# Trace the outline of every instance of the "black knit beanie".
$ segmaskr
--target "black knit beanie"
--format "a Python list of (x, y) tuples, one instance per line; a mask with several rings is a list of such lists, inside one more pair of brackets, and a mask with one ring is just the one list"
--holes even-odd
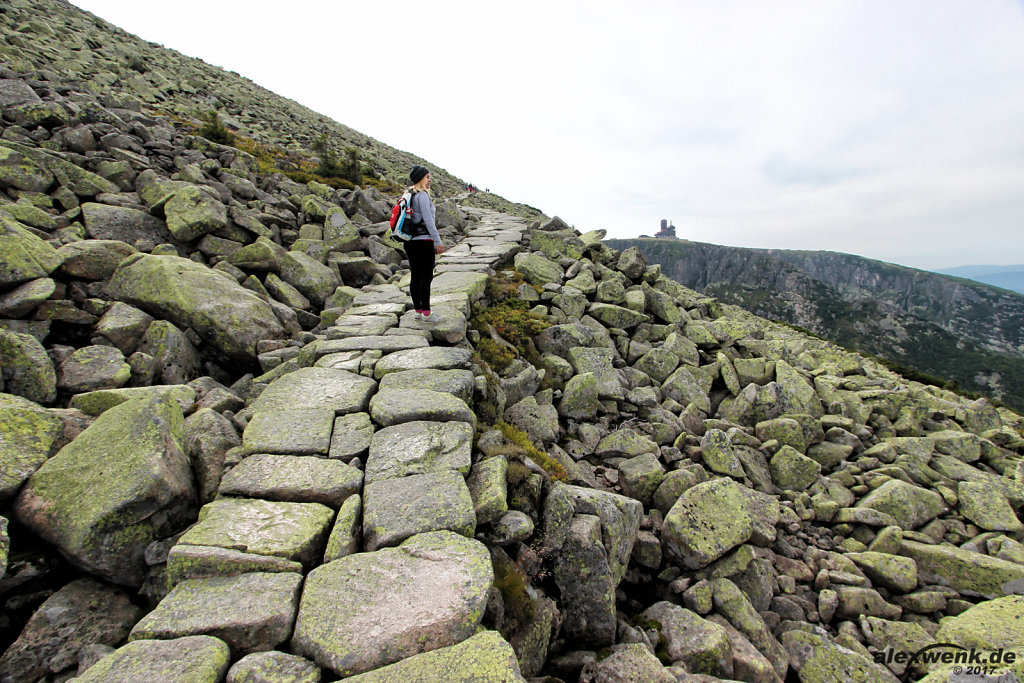
[(415, 165), (412, 169), (410, 173), (410, 178), (413, 184), (417, 184), (424, 177), (429, 173), (428, 169), (426, 167), (419, 165)]

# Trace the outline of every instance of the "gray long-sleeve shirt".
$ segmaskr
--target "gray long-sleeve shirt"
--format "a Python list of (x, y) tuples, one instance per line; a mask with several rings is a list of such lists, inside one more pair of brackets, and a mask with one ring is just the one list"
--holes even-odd
[(413, 194), (411, 204), (415, 221), (423, 223), (429, 234), (412, 238), (415, 240), (425, 240), (429, 239), (438, 245), (443, 244), (435, 224), (435, 214), (436, 210), (426, 191), (421, 191)]

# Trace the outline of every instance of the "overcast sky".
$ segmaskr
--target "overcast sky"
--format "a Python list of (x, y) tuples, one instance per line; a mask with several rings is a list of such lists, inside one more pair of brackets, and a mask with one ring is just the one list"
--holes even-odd
[(681, 238), (738, 246), (842, 251), (921, 268), (1024, 263), (1024, 0), (691, 0), (460, 2), (255, 2), (176, 0), (72, 0), (76, 5), (146, 39), (237, 73), (392, 146), (420, 155), (463, 179), (566, 220), (582, 231), (605, 228), (611, 238), (656, 233), (661, 218), (672, 219)]

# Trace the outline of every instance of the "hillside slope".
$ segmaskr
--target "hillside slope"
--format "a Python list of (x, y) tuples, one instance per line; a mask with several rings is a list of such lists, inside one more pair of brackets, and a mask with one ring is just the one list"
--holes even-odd
[(613, 249), (638, 245), (653, 262), (661, 264), (666, 274), (687, 286), (745, 308), (757, 314), (803, 327), (839, 344), (884, 358), (931, 376), (954, 381), (967, 390), (984, 393), (1019, 407), (1024, 404), (1024, 296), (968, 280), (945, 276), (851, 255), (832, 252), (746, 249), (680, 240), (641, 239), (637, 240), (608, 240)]
[[(905, 654), (937, 642), (1019, 655), (1013, 673), (1024, 675), (1024, 418), (1008, 409), (904, 378), (873, 360), (684, 287), (634, 249), (612, 250), (600, 230), (581, 234), (560, 220), (482, 195), (438, 202), (438, 224), (446, 249), (438, 259), (429, 321), (410, 309), (408, 262), (387, 236), (389, 199), (370, 179), (353, 189), (294, 179), (253, 153), (197, 135), (191, 117), (120, 96), (102, 99), (74, 71), (0, 65), (0, 670), (0, 681), (350, 680), (651, 681), (896, 681), (907, 666)], [(0, 43), (65, 61), (65, 29), (93, 21), (56, 2), (13, 0), (0, 7)], [(133, 39), (99, 27), (84, 40), (128, 55)], [(934, 671), (927, 683), (956, 681), (951, 672)]]

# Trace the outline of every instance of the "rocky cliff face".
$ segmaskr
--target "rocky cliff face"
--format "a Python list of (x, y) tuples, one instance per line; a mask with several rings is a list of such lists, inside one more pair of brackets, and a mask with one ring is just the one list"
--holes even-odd
[[(934, 643), (1014, 653), (1024, 640), (1024, 418), (1010, 411), (905, 379), (872, 361), (681, 286), (635, 249), (613, 250), (600, 231), (583, 234), (521, 206), (509, 213), (447, 201), (438, 212), (447, 249), (438, 264), (431, 321), (409, 311), (407, 262), (385, 237), (388, 199), (372, 188), (342, 190), (266, 172), (252, 154), (196, 136), (189, 123), (122, 93), (108, 100), (92, 93), (96, 60), (130, 54), (135, 41), (62, 4), (13, 0), (0, 15), (6, 54), (18, 59), (0, 73), (0, 596), (0, 680), (322, 680), (668, 681), (897, 680), (912, 653)], [(927, 681), (957, 681), (952, 669), (937, 667)], [(67, 40), (94, 56), (64, 54)], [(182, 73), (146, 72), (148, 83)], [(69, 38), (66, 26), (90, 29)]]
[(692, 242), (649, 240), (610, 240), (614, 249), (637, 245), (655, 262), (661, 264), (669, 276), (684, 284), (762, 315), (803, 327), (840, 344), (896, 362), (908, 368), (946, 380), (953, 380), (966, 389), (990, 395), (1019, 408), (1024, 405), (1024, 396), (1019, 388), (1024, 380), (1024, 295), (970, 281), (838, 253), (747, 249)]

